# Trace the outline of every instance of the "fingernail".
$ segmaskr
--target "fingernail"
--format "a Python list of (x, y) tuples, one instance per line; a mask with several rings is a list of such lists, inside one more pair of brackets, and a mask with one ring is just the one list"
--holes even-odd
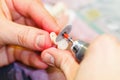
[(44, 60), (42, 61), (44, 61), (49, 64), (49, 65), (54, 66), (54, 57), (48, 53), (45, 53), (44, 56)]
[(44, 48), (45, 44), (45, 36), (43, 35), (38, 35), (36, 39), (36, 46), (41, 50)]

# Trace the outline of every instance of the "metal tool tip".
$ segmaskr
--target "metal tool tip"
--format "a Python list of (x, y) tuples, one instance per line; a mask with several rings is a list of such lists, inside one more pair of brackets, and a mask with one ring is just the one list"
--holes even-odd
[(72, 29), (72, 25), (67, 25), (63, 30), (62, 28), (62, 32), (61, 30), (56, 39), (56, 43), (57, 42), (61, 40), (64, 39), (64, 35), (63, 37), (64, 33), (69, 34), (70, 33)]

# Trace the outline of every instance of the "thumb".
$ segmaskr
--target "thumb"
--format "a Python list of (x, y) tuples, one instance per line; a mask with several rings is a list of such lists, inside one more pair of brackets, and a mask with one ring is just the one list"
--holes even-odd
[(18, 24), (5, 20), (0, 20), (0, 26), (2, 26), (0, 30), (0, 45), (10, 44), (23, 46), (24, 47), (29, 48), (35, 50), (42, 50), (51, 46), (51, 43), (48, 32), (47, 32), (43, 30), (38, 29), (33, 27), (27, 26), (22, 25)]
[(77, 70), (79, 66), (78, 64), (72, 56), (70, 52), (69, 51), (65, 51), (59, 50), (55, 48), (50, 48), (48, 49), (44, 51), (43, 51), (41, 56), (43, 61), (47, 63), (48, 64), (54, 66), (52, 65), (59, 67), (64, 73), (67, 79), (68, 80), (74, 80), (74, 78), (76, 74)]

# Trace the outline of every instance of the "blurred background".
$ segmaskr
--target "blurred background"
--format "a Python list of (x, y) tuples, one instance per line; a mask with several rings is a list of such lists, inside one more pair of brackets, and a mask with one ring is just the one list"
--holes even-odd
[[(71, 34), (76, 38), (79, 38), (85, 40), (91, 41), (93, 39), (98, 35), (105, 33), (107, 33), (111, 34), (115, 36), (119, 39), (120, 39), (120, 9), (120, 0), (43, 0), (43, 1), (47, 7), (45, 8), (49, 9), (47, 10), (56, 16), (59, 16), (58, 12), (59, 13), (61, 13), (65, 11), (69, 16), (68, 23), (69, 24), (73, 25), (73, 30)], [(80, 36), (77, 35), (80, 34)], [(49, 8), (52, 7), (51, 9)]]

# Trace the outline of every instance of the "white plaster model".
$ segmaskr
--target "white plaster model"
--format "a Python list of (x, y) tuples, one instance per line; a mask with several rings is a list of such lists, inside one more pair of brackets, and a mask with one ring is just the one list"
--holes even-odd
[(57, 45), (57, 48), (63, 50), (67, 49), (69, 44), (68, 43), (66, 39), (63, 39), (57, 42), (56, 41), (57, 36), (55, 32), (51, 32), (50, 35), (51, 40), (53, 43), (53, 44)]

